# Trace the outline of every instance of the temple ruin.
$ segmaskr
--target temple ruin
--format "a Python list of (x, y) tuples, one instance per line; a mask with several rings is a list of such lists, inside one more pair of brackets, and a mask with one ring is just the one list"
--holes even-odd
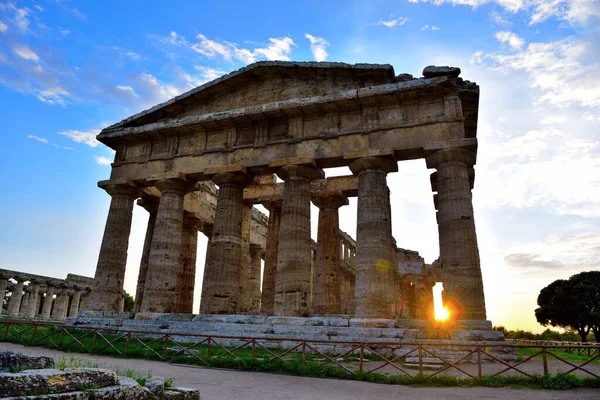
[[(23, 317), (31, 319), (36, 318), (44, 320), (64, 320), (68, 317), (77, 317), (79, 310), (87, 310), (87, 303), (91, 290), (92, 278), (69, 273), (65, 279), (61, 279), (16, 271), (0, 269), (0, 314), (10, 318)], [(2, 306), (6, 298), (8, 302), (6, 309)], [(121, 302), (119, 311), (124, 310)]]
[[(197, 321), (194, 330), (227, 332), (228, 327), (214, 328), (214, 323), (234, 321), (238, 324), (359, 327), (422, 328), (432, 319), (432, 285), (443, 282), (445, 300), (456, 323), (469, 331), (486, 332), (488, 341), (498, 339), (487, 320), (472, 202), (477, 145), (479, 86), (459, 77), (460, 68), (426, 67), (420, 79), (408, 74), (396, 75), (391, 65), (302, 62), (258, 62), (201, 86), (104, 129), (96, 138), (116, 152), (109, 179), (98, 183), (112, 197), (87, 312), (80, 314), (80, 323), (99, 324), (101, 318), (121, 318), (141, 323), (176, 315), (176, 321)], [(439, 260), (428, 266), (415, 251), (398, 248), (392, 235), (392, 211), (386, 177), (401, 168), (401, 161), (422, 158), (432, 171), (433, 212), (437, 215), (440, 249)], [(137, 287), (135, 315), (119, 315), (133, 208), (136, 202), (150, 213)], [(197, 239), (199, 230), (209, 237), (199, 315), (192, 315)], [(358, 197), (356, 240), (339, 230), (339, 211), (351, 197)], [(310, 203), (319, 208), (317, 241), (311, 241)], [(349, 167), (351, 175), (325, 178), (326, 168)], [(269, 210), (268, 217), (252, 207), (259, 203)], [(261, 263), (265, 260), (261, 287)]]

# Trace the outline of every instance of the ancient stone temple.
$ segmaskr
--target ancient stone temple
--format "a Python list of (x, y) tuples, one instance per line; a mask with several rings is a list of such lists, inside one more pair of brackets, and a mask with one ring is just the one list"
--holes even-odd
[[(398, 320), (413, 321), (400, 326), (422, 326), (414, 321), (431, 320), (431, 288), (435, 282), (444, 282), (444, 301), (451, 308), (453, 319), (462, 321), (466, 329), (492, 331), (486, 313), (472, 202), (477, 145), (478, 86), (459, 77), (459, 68), (427, 67), (419, 79), (407, 74), (396, 75), (391, 65), (300, 62), (258, 62), (222, 77), (108, 127), (98, 135), (98, 140), (116, 151), (110, 179), (98, 183), (112, 198), (88, 307), (91, 312), (80, 317), (117, 316), (123, 284), (133, 208), (136, 202), (150, 213), (136, 293), (136, 313), (121, 318), (143, 321), (170, 314), (189, 314), (188, 320), (202, 322), (195, 329), (213, 331), (207, 323), (225, 320), (211, 315), (231, 316), (239, 322), (250, 312), (249, 323), (311, 325), (314, 318), (332, 317), (320, 325), (398, 327)], [(422, 158), (432, 171), (431, 182), (439, 235), (440, 257), (433, 265), (426, 265), (417, 252), (398, 248), (391, 230), (393, 210), (386, 177), (402, 168), (402, 161)], [(199, 315), (192, 316), (197, 237), (199, 230), (209, 237)], [(339, 211), (351, 197), (358, 197), (357, 234), (355, 240), (339, 230)], [(319, 208), (317, 241), (311, 241), (311, 203)], [(326, 178), (326, 169), (346, 166), (352, 174)], [(268, 217), (252, 207), (262, 203), (269, 211)]]
[[(79, 311), (87, 308), (87, 303), (91, 290), (92, 278), (69, 273), (65, 279), (61, 279), (5, 269), (0, 269), (0, 313), (3, 317), (14, 318), (36, 318), (46, 320), (64, 320), (68, 317), (76, 317)], [(6, 298), (8, 300), (6, 310), (2, 306)]]

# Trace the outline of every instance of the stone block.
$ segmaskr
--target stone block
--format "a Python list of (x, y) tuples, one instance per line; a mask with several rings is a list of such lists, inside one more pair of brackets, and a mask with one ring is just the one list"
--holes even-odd
[(200, 400), (200, 393), (197, 389), (179, 388), (172, 388), (165, 391), (164, 396), (164, 400)]
[(146, 380), (144, 387), (148, 389), (157, 399), (162, 399), (164, 394), (165, 389), (164, 385), (165, 381), (164, 377), (153, 377)]
[(392, 319), (370, 318), (352, 318), (349, 325), (352, 327), (364, 327), (387, 328), (395, 328), (395, 321)]
[(52, 369), (42, 369), (38, 370), (27, 370), (17, 374), (0, 373), (0, 397), (42, 394), (62, 393), (75, 391), (81, 387), (103, 387), (119, 385), (119, 381), (114, 373), (106, 370), (96, 369), (67, 369), (63, 371)]
[(264, 324), (268, 317), (266, 314), (255, 314), (233, 315), (218, 315), (202, 314), (198, 314), (193, 318), (192, 322), (201, 322), (212, 323), (221, 322), (228, 323), (251, 324)]
[(140, 312), (135, 314), (135, 320), (149, 320), (165, 322), (190, 321), (194, 318), (194, 314), (178, 313), (156, 313)]
[(55, 364), (53, 359), (49, 357), (33, 357), (27, 356), (21, 353), (5, 350), (0, 350), (0, 372), (15, 372), (32, 369), (43, 369), (54, 368)]

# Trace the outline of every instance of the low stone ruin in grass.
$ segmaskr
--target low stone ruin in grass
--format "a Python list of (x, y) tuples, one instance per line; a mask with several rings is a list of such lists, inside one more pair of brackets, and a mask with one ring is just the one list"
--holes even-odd
[(143, 387), (134, 379), (117, 375), (113, 372), (105, 369), (91, 368), (68, 368), (63, 370), (55, 369), (54, 360), (48, 357), (30, 357), (20, 353), (10, 351), (0, 350), (0, 399), (33, 399), (38, 398), (64, 400), (82, 400), (86, 399), (103, 400), (148, 400), (152, 399), (161, 400), (199, 400), (200, 396), (197, 390), (180, 388), (166, 387), (164, 378), (160, 377), (148, 378)]

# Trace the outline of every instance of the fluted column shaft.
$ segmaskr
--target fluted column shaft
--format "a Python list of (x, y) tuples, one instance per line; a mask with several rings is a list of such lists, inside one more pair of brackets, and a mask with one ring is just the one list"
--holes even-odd
[(251, 286), (250, 277), (249, 277), (251, 265), (250, 244), (250, 235), (252, 215), (252, 206), (250, 205), (244, 204), (243, 209), (242, 227), (241, 246), (241, 252), (239, 266), (240, 295), (236, 310), (238, 312), (251, 312), (253, 289)]
[(71, 301), (71, 305), (69, 309), (68, 316), (72, 318), (77, 316), (79, 310), (79, 306), (81, 298), (81, 290), (75, 290), (75, 292), (73, 296)]
[(42, 309), (42, 313), (41, 315), (42, 319), (46, 319), (50, 318), (51, 310), (52, 309), (53, 297), (55, 292), (55, 288), (51, 285), (47, 285), (46, 293), (43, 304)]
[(326, 197), (313, 198), (313, 203), (319, 207), (318, 232), (316, 255), (314, 270), (314, 302), (313, 313), (318, 314), (341, 314), (341, 262), (339, 249), (341, 245), (339, 230), (339, 207), (348, 204), (347, 198), (340, 193)]
[(245, 175), (228, 173), (216, 175), (213, 180), (219, 187), (212, 237), (207, 252), (207, 260), (205, 269), (200, 308), (200, 314), (235, 314), (239, 298), (240, 280), (240, 266), (242, 231), (243, 213), (243, 190), (249, 179)]
[(158, 199), (150, 198), (145, 198), (137, 202), (149, 212), (149, 216), (141, 259), (136, 290), (134, 309), (134, 312), (140, 312), (143, 300), (144, 291), (150, 255), (150, 250), (152, 246), (152, 241), (158, 209)]
[(199, 220), (189, 214), (184, 216), (182, 231), (182, 241), (180, 257), (180, 263), (182, 266), (182, 270), (177, 282), (177, 291), (175, 312), (180, 313), (192, 313), (193, 309), (193, 299), (195, 282), (198, 236)]
[(21, 303), (18, 314), (26, 314), (30, 306), (30, 291), (31, 289), (27, 287), (24, 287), (24, 292), (22, 298)]
[(273, 202), (268, 204), (269, 214), (265, 254), (264, 273), (262, 284), (262, 295), (260, 311), (269, 315), (273, 314), (274, 310), (275, 288), (276, 283), (277, 263), (278, 247), (281, 213), (281, 202)]
[(66, 314), (66, 309), (68, 305), (68, 296), (69, 296), (67, 292), (63, 290), (57, 294), (54, 306), (51, 315), (53, 319), (61, 320), (65, 318)]
[(12, 293), (8, 306), (8, 315), (15, 316), (19, 314), (23, 293), (23, 289), (24, 281), (17, 281), (15, 288)]
[(486, 312), (480, 261), (474, 220), (470, 179), (468, 168), (475, 163), (475, 153), (464, 149), (446, 149), (434, 153), (427, 157), (427, 163), (428, 167), (437, 169), (437, 199), (440, 253), (440, 260), (443, 273), (444, 300), (453, 314), (453, 318), (471, 320), (486, 320)]
[(395, 160), (376, 157), (365, 157), (354, 161), (350, 164), (350, 168), (354, 174), (358, 176), (358, 199), (356, 252), (355, 269), (356, 273), (355, 288), (356, 309), (355, 316), (361, 318), (394, 318), (395, 314), (394, 287), (394, 247), (391, 229), (391, 218), (389, 192), (386, 181), (386, 174), (397, 169)]
[(285, 181), (283, 195), (279, 237), (274, 314), (278, 316), (291, 316), (306, 317), (310, 316), (312, 307), (311, 290), (311, 267), (312, 263), (311, 248), (310, 201), (310, 181), (324, 176), (322, 171), (312, 167), (293, 165), (281, 168), (278, 172), (278, 176)]
[(2, 309), (4, 301), (4, 299), (6, 295), (6, 291), (8, 284), (8, 279), (2, 278), (0, 278), (0, 310)]
[(183, 266), (178, 261), (181, 253), (184, 207), (184, 197), (189, 188), (189, 184), (183, 181), (175, 180), (163, 180), (156, 183), (156, 188), (162, 192), (157, 213), (150, 254), (141, 310), (142, 312), (163, 313), (175, 313), (177, 277), (182, 273)]
[(99, 256), (93, 284), (94, 289), (91, 295), (88, 306), (90, 310), (111, 311), (118, 311), (119, 300), (122, 296), (131, 224), (134, 200), (138, 195), (138, 191), (129, 187), (111, 185), (104, 188), (112, 197)]
[(39, 284), (35, 283), (31, 283), (31, 290), (29, 294), (29, 301), (27, 305), (27, 307), (24, 311), (25, 315), (31, 318), (35, 316), (37, 310), (39, 295)]

